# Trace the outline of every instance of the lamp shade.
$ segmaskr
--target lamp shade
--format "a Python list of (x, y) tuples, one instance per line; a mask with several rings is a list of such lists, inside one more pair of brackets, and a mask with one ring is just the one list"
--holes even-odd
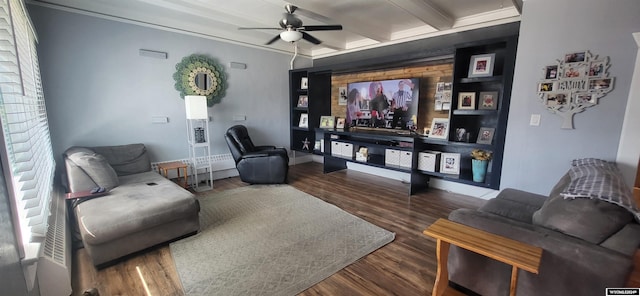
[(185, 96), (185, 100), (186, 116), (187, 119), (208, 119), (208, 115), (207, 104), (206, 96)]
[(288, 30), (280, 33), (280, 36), (282, 40), (289, 42), (293, 42), (297, 41), (301, 39), (303, 34), (300, 32), (293, 30)]

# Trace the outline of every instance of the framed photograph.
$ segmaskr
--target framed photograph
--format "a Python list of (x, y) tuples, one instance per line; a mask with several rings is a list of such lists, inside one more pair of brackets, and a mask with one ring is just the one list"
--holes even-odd
[(471, 133), (466, 130), (468, 129), (464, 128), (457, 128), (455, 134), (455, 141), (460, 142), (469, 142), (471, 137)]
[(592, 104), (596, 104), (597, 100), (595, 96), (591, 93), (575, 93), (574, 96), (573, 101), (574, 99), (575, 104), (579, 105)]
[(302, 77), (301, 80), (301, 89), (308, 89), (308, 77)]
[(550, 92), (552, 93), (547, 93), (545, 97), (545, 104), (548, 106), (561, 106), (566, 105), (569, 103), (570, 97), (570, 93), (564, 92)]
[(337, 118), (336, 123), (336, 128), (339, 129), (343, 129), (345, 128), (345, 124), (346, 118)]
[(545, 79), (557, 79), (558, 77), (558, 65), (552, 65), (550, 66), (546, 66), (545, 71)]
[(338, 105), (347, 105), (347, 87), (339, 87), (338, 100)]
[(584, 62), (586, 57), (586, 51), (581, 51), (579, 52), (574, 52), (566, 54), (564, 59), (564, 63), (569, 63)]
[(444, 90), (444, 84), (446, 83), (442, 82), (437, 82), (436, 87), (436, 93), (442, 93)]
[(335, 117), (331, 116), (321, 116), (320, 123), (320, 128), (329, 129), (333, 129), (335, 126)]
[(489, 144), (489, 146), (492, 142), (495, 130), (495, 128), (483, 127), (481, 127), (479, 131), (478, 136), (476, 143), (479, 144)]
[(568, 64), (564, 66), (563, 77), (564, 78), (584, 78), (586, 75), (588, 71), (588, 64), (584, 63), (578, 63), (574, 64)]
[(607, 91), (611, 89), (613, 84), (613, 78), (598, 78), (596, 79), (589, 79), (589, 83), (588, 90), (591, 92), (598, 91), (600, 90)]
[(297, 105), (297, 107), (301, 107), (305, 108), (308, 107), (308, 96), (306, 95), (300, 95), (299, 98)]
[(307, 128), (309, 127), (308, 118), (308, 114), (306, 113), (302, 113), (300, 116), (299, 125), (297, 126), (303, 128)]
[(458, 109), (476, 110), (475, 109), (476, 92), (460, 92), (458, 98)]
[(493, 73), (495, 61), (495, 52), (490, 54), (474, 55), (470, 57), (470, 62), (468, 74), (468, 78), (477, 77), (488, 77), (493, 76)]
[(545, 81), (538, 84), (538, 92), (549, 92), (554, 90), (555, 88), (555, 82), (549, 82)]
[(460, 171), (460, 161), (461, 155), (458, 153), (441, 153), (440, 156), (441, 160), (440, 167), (440, 173), (448, 174), (452, 174), (459, 175)]
[(592, 61), (590, 64), (589, 70), (588, 71), (587, 76), (592, 77), (602, 77), (602, 76), (604, 72), (605, 62), (601, 60), (599, 61)]
[(446, 139), (448, 138), (449, 119), (447, 118), (435, 118), (432, 120), (431, 129), (429, 135), (429, 137), (435, 138)]
[(490, 92), (480, 92), (479, 97), (478, 109), (495, 110), (497, 110), (498, 96), (498, 92), (494, 91)]

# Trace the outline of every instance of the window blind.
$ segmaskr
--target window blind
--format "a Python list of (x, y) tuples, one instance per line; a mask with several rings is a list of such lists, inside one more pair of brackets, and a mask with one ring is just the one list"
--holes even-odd
[(36, 50), (36, 35), (25, 8), (23, 0), (0, 0), (0, 89), (0, 118), (4, 137), (6, 156), (10, 169), (12, 204), (15, 215), (14, 225), (19, 225), (19, 232), (23, 243), (20, 255), (24, 256), (24, 246), (30, 243), (42, 241), (46, 233), (55, 166), (51, 145), (45, 104)]

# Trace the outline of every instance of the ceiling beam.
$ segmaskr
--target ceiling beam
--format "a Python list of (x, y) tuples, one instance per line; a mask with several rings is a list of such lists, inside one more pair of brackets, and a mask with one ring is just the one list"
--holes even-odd
[(398, 7), (429, 25), (438, 30), (444, 30), (452, 28), (454, 21), (453, 17), (444, 12), (429, 0), (388, 0), (386, 1)]
[(518, 12), (519, 14), (523, 14), (522, 13), (523, 0), (512, 0), (512, 2), (514, 6)]

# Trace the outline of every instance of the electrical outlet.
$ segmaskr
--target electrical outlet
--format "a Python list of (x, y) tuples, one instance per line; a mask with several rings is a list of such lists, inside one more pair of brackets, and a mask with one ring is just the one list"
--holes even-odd
[(530, 126), (539, 126), (540, 124), (541, 115), (539, 114), (532, 114), (530, 120)]

